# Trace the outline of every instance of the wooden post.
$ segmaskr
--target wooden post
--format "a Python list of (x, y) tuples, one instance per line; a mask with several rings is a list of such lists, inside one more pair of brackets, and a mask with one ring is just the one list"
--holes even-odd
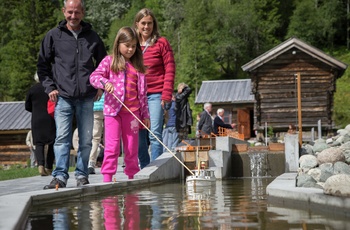
[(299, 71), (297, 74), (297, 80), (298, 96), (298, 120), (299, 136), (299, 141), (300, 147), (302, 144), (302, 116), (301, 99), (301, 76)]

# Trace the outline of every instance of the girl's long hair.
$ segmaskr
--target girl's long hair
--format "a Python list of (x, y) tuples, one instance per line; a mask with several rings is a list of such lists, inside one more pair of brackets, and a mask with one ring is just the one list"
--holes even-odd
[(157, 41), (160, 36), (159, 30), (158, 23), (155, 16), (151, 10), (147, 8), (143, 8), (136, 14), (134, 19), (134, 23), (133, 25), (139, 36), (140, 37), (141, 35), (138, 30), (136, 24), (137, 23), (143, 18), (147, 16), (151, 16), (153, 20), (153, 29), (150, 39), (151, 37), (150, 44), (148, 45), (152, 46)]
[(130, 59), (130, 61), (134, 68), (138, 71), (142, 73), (146, 73), (146, 68), (143, 63), (143, 57), (141, 49), (139, 42), (138, 36), (136, 32), (133, 28), (129, 27), (122, 27), (118, 32), (115, 39), (113, 47), (112, 61), (111, 66), (111, 70), (117, 73), (117, 72), (125, 70), (126, 66), (126, 62), (124, 57), (121, 54), (119, 48), (119, 44), (122, 43), (130, 42), (134, 40), (136, 40), (136, 50), (134, 54)]

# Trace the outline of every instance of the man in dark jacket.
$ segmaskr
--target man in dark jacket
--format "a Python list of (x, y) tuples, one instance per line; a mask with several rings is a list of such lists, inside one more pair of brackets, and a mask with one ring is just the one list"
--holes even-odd
[(213, 106), (209, 103), (205, 103), (204, 106), (204, 111), (201, 113), (200, 118), (198, 125), (198, 129), (201, 136), (204, 135), (211, 135), (211, 134), (213, 131), (213, 119), (211, 115), (212, 107)]
[(219, 132), (219, 127), (225, 128), (227, 129), (231, 129), (235, 128), (236, 124), (226, 124), (224, 121), (224, 109), (220, 108), (217, 111), (217, 115), (214, 119), (213, 129), (215, 134), (218, 134)]
[(56, 187), (65, 187), (68, 179), (69, 159), (72, 136), (72, 128), (73, 116), (75, 113), (79, 134), (79, 148), (77, 154), (77, 162), (75, 172), (78, 187), (89, 183), (88, 178), (88, 163), (92, 142), (93, 116), (93, 101), (99, 98), (102, 95), (97, 95), (97, 91), (90, 85), (89, 76), (96, 67), (105, 56), (106, 52), (104, 45), (97, 33), (93, 31), (90, 24), (82, 21), (85, 11), (83, 0), (66, 0), (62, 9), (65, 19), (59, 23), (58, 27), (53, 29), (48, 32), (42, 41), (37, 65), (39, 78), (50, 100), (57, 103), (55, 108), (56, 136), (54, 147), (56, 162), (56, 167), (52, 174), (54, 178), (44, 189), (52, 189)]

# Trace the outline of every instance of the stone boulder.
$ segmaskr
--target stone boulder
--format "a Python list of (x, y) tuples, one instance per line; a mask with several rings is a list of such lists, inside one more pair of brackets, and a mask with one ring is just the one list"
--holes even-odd
[(343, 151), (343, 153), (345, 158), (345, 162), (348, 164), (350, 164), (350, 150), (347, 150)]
[(343, 129), (338, 129), (337, 132), (338, 135), (343, 136), (344, 136), (349, 133), (349, 130)]
[(311, 176), (307, 174), (302, 174), (297, 177), (297, 187), (315, 188), (321, 188), (319, 187), (321, 186), (317, 185), (317, 181)]
[(342, 150), (339, 148), (332, 147), (332, 148), (325, 149), (317, 155), (318, 164), (320, 165), (324, 163), (334, 163), (340, 161), (345, 162), (345, 157)]
[(334, 175), (328, 178), (324, 185), (323, 190), (324, 194), (336, 196), (345, 197), (350, 197), (350, 175), (342, 174), (336, 174), (338, 175)]
[(321, 173), (321, 169), (319, 168), (314, 168), (310, 169), (307, 173), (309, 175), (313, 177), (316, 181), (318, 184), (320, 181)]
[(313, 146), (313, 152), (316, 153), (321, 152), (326, 149), (330, 147), (324, 142), (317, 141)]
[(344, 134), (343, 143), (345, 143), (350, 142), (350, 134), (349, 133), (345, 135)]
[(343, 144), (340, 146), (340, 149), (345, 150), (350, 150), (350, 142), (347, 142)]
[(311, 169), (314, 168), (318, 165), (318, 161), (316, 157), (317, 156), (306, 154), (308, 155), (302, 155), (299, 159), (299, 163), (300, 167), (304, 173)]
[(350, 131), (350, 124), (348, 124), (344, 129), (348, 131), (349, 133)]
[(334, 175), (334, 168), (332, 163), (324, 163), (319, 166), (319, 168), (321, 172), (319, 180), (319, 182), (324, 182), (330, 177)]
[[(314, 155), (313, 148), (313, 146), (309, 144), (306, 144), (302, 146), (302, 151), (306, 152), (304, 153), (307, 154)], [(349, 148), (350, 150), (350, 147)]]
[(350, 167), (347, 163), (343, 162), (336, 162), (333, 167), (334, 168), (334, 172), (332, 173), (337, 174), (345, 174), (350, 175)]

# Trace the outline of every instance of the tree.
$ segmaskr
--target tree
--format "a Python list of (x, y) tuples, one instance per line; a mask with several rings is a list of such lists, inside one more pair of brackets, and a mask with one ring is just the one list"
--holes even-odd
[(54, 12), (59, 6), (58, 1), (49, 1), (32, 0), (28, 1), (18, 1), (14, 7), (9, 9), (10, 13), (8, 19), (6, 19), (8, 25), (8, 31), (6, 35), (7, 42), (0, 48), (0, 57), (2, 68), (1, 67), (0, 76), (1, 82), (5, 84), (6, 90), (3, 94), (2, 100), (12, 99), (17, 100), (23, 100), (25, 97), (25, 93), (32, 83), (34, 74), (36, 71), (36, 65), (40, 42), (44, 34), (56, 24), (57, 22)]
[(106, 45), (108, 50), (109, 47), (108, 36), (111, 25), (114, 20), (119, 19), (129, 10), (131, 4), (131, 0), (121, 0), (117, 1), (113, 0), (101, 0), (97, 1), (91, 0), (86, 0), (86, 13), (85, 20), (91, 23), (95, 31), (99, 34)]
[(319, 1), (307, 0), (297, 1), (295, 10), (294, 10), (288, 29), (288, 37), (295, 36), (317, 47), (321, 47), (324, 49), (333, 49), (334, 47), (335, 38), (339, 33), (342, 29), (340, 27), (343, 23), (346, 13), (343, 2), (338, 0)]

